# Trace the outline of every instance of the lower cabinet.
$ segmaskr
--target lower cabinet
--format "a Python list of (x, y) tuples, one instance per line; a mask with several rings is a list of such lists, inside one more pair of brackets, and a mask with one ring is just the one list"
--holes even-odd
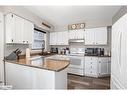
[(84, 73), (85, 71), (85, 76), (97, 77), (106, 76), (110, 75), (110, 65), (111, 61), (110, 63), (110, 57), (85, 57), (85, 68)]

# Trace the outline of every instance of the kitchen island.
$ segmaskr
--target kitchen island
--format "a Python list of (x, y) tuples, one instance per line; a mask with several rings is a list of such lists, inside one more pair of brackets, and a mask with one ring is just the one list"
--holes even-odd
[(13, 89), (67, 89), (67, 68), (69, 65), (69, 59), (65, 58), (60, 59), (53, 59), (41, 57), (32, 57), (34, 58), (27, 59), (23, 58), (25, 59), (14, 60), (16, 61), (5, 60), (6, 78), (6, 84), (14, 86), (13, 87)]

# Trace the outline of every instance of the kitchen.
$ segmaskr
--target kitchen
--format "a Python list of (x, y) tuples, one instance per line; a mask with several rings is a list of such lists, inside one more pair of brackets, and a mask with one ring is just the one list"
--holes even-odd
[[(121, 84), (115, 80), (119, 77), (116, 73), (116, 69), (113, 63), (114, 62), (118, 63), (122, 61), (124, 63), (121, 59), (117, 60), (119, 62), (113, 60), (118, 57), (115, 53), (119, 53), (117, 55), (125, 56), (125, 60), (126, 55), (124, 52), (119, 50), (125, 45), (121, 44), (121, 41), (125, 40), (125, 36), (123, 39), (123, 33), (119, 37), (119, 33), (115, 35), (114, 31), (118, 31), (118, 25), (115, 26), (116, 22), (122, 19), (121, 24), (126, 18), (126, 13), (127, 7), (123, 6), (69, 6), (65, 8), (62, 6), (4, 6), (0, 6), (0, 28), (1, 32), (0, 41), (1, 46), (0, 51), (0, 85), (0, 89), (73, 89), (126, 89), (126, 76), (121, 76), (125, 78)], [(123, 46), (117, 46), (117, 42), (119, 42), (119, 45)], [(49, 14), (53, 11), (54, 15)], [(126, 73), (125, 68), (122, 72)], [(120, 39), (115, 38), (116, 35)], [(122, 28), (127, 26), (121, 26)], [(126, 64), (123, 65), (126, 66)]]

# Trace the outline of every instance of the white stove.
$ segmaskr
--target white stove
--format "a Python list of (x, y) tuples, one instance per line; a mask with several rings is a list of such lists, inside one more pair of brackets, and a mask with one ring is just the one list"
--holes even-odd
[(84, 75), (84, 69), (85, 65), (84, 61), (85, 63), (84, 59), (85, 49), (83, 48), (72, 48), (70, 49), (70, 53), (71, 54), (67, 55), (70, 60), (70, 64), (68, 69), (68, 73), (79, 75)]

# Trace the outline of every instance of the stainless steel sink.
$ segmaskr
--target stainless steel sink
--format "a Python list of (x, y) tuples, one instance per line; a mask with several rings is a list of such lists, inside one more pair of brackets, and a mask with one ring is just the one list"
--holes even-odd
[(44, 56), (37, 56), (30, 58), (31, 64), (31, 65), (38, 66), (43, 66), (45, 58)]

